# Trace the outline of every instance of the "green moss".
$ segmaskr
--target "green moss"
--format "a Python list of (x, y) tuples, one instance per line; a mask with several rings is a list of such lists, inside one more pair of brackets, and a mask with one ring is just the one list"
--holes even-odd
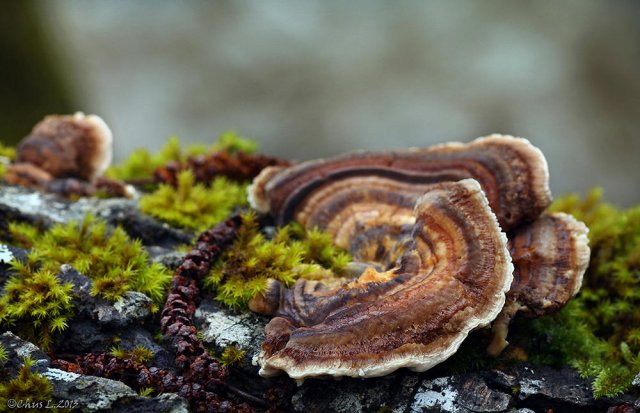
[(11, 276), (6, 283), (0, 301), (0, 324), (6, 327), (19, 332), (20, 336), (37, 344), (45, 350), (49, 349), (53, 341), (54, 334), (64, 330), (73, 313), (73, 308), (71, 292), (72, 284), (62, 284), (56, 276), (56, 272), (44, 268), (36, 269), (37, 265), (30, 254), (28, 263), (23, 263), (15, 260), (10, 263), (16, 275)]
[(223, 366), (242, 366), (246, 352), (233, 345), (226, 347), (221, 356), (219, 360)]
[(127, 159), (120, 164), (109, 167), (105, 173), (105, 176), (116, 179), (128, 180), (145, 179), (153, 177), (154, 170), (170, 161), (180, 161), (184, 159), (179, 140), (176, 136), (172, 136), (157, 153), (152, 154), (146, 149), (140, 148), (132, 152)]
[(146, 388), (141, 388), (138, 393), (140, 396), (145, 397), (149, 397), (153, 395), (154, 389), (150, 387), (144, 387)]
[(209, 228), (225, 219), (235, 207), (246, 206), (246, 185), (232, 182), (223, 177), (217, 177), (208, 187), (202, 184), (196, 184), (194, 175), (188, 169), (178, 173), (178, 184), (176, 188), (164, 183), (155, 191), (141, 198), (139, 206), (142, 211), (174, 226), (188, 229), (201, 231)]
[[(48, 379), (37, 373), (32, 372), (33, 361), (28, 357), (24, 359), (24, 363), (16, 377), (8, 381), (0, 382), (0, 406), (7, 406), (8, 399), (27, 402), (34, 408), (24, 408), (18, 409), (22, 412), (31, 412), (42, 411), (48, 400), (52, 400), (52, 386)], [(57, 411), (54, 409), (46, 409), (53, 411)], [(42, 403), (42, 407), (37, 405)]]
[(249, 154), (255, 153), (257, 151), (258, 147), (257, 143), (252, 140), (240, 137), (235, 131), (230, 130), (222, 133), (219, 137), (217, 142), (212, 147), (212, 151), (226, 151), (230, 153), (241, 152)]
[(149, 349), (143, 346), (137, 346), (130, 351), (126, 351), (118, 347), (113, 347), (110, 352), (113, 356), (119, 359), (130, 359), (138, 363), (144, 364), (153, 359), (153, 352)]
[[(593, 378), (594, 394), (599, 397), (617, 395), (629, 389), (633, 378), (640, 370), (640, 205), (624, 211), (601, 201), (602, 190), (594, 190), (584, 199), (571, 195), (558, 199), (552, 206), (552, 210), (568, 212), (585, 222), (590, 229), (589, 237), (592, 251), (590, 265), (586, 273), (581, 291), (563, 310), (551, 317), (535, 320), (531, 324), (533, 334), (545, 338), (543, 348), (530, 348), (531, 361), (555, 365), (569, 364), (577, 368), (583, 376)], [(529, 342), (541, 341), (534, 339)]]
[(6, 173), (7, 167), (11, 161), (15, 160), (16, 156), (16, 152), (14, 148), (5, 146), (0, 142), (0, 179), (2, 179)]
[(272, 239), (268, 240), (260, 231), (255, 214), (248, 213), (243, 216), (243, 223), (235, 243), (214, 265), (210, 273), (205, 279), (205, 286), (216, 292), (216, 299), (233, 308), (245, 308), (250, 299), (265, 291), (267, 278), (277, 279), (289, 287), (299, 277), (326, 277), (341, 272), (350, 260), (349, 255), (331, 245), (331, 238), (314, 230), (308, 231), (291, 225), (280, 228)]
[(16, 159), (16, 152), (15, 148), (8, 146), (6, 146), (1, 143), (0, 144), (0, 156), (12, 161)]
[(8, 359), (8, 353), (6, 349), (3, 344), (0, 343), (0, 366), (5, 364)]
[(160, 167), (171, 161), (183, 162), (190, 156), (225, 150), (231, 153), (241, 151), (247, 153), (254, 153), (257, 149), (257, 145), (254, 141), (239, 137), (234, 131), (227, 131), (220, 135), (217, 142), (208, 148), (204, 145), (192, 145), (183, 150), (179, 140), (176, 136), (170, 138), (165, 144), (157, 153), (153, 154), (146, 149), (141, 148), (136, 150), (124, 161), (121, 164), (112, 166), (106, 171), (105, 175), (111, 178), (131, 181), (148, 179), (152, 178), (155, 170)]
[(162, 301), (171, 278), (171, 273), (157, 262), (150, 265), (148, 255), (139, 240), (131, 240), (121, 227), (109, 230), (106, 223), (88, 214), (82, 222), (71, 222), (67, 224), (58, 224), (43, 233), (23, 224), (11, 224), (9, 230), (12, 237), (19, 245), (32, 249), (28, 259), (32, 264), (39, 263), (42, 267), (40, 271), (56, 274), (61, 264), (70, 264), (79, 271), (93, 280), (92, 293), (114, 301), (118, 299), (127, 291), (138, 291), (147, 295), (157, 303)]

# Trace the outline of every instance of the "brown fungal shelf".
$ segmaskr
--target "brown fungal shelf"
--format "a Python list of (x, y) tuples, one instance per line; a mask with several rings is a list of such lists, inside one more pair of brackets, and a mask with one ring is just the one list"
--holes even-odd
[[(358, 279), (341, 287), (305, 293), (297, 290), (283, 296), (285, 307), (275, 313), (285, 317), (276, 317), (267, 325), (265, 342), (260, 356), (261, 374), (268, 376), (284, 370), (293, 378), (323, 375), (370, 377), (383, 375), (402, 367), (423, 371), (444, 360), (454, 353), (468, 332), (493, 320), (504, 304), (504, 295), (511, 283), (513, 269), (507, 247), (507, 241), (498, 224), (478, 183), (468, 179), (458, 182), (435, 184), (416, 203), (412, 220), (408, 214), (402, 222), (414, 220), (409, 233), (410, 245), (395, 268), (382, 272), (368, 270)], [(293, 309), (294, 313), (305, 313), (307, 307), (312, 309), (323, 308), (311, 318), (297, 316), (286, 310)]]
[[(470, 330), (491, 323), (502, 310), (494, 329), (494, 341), (488, 351), (497, 355), (506, 345), (507, 326), (517, 311), (526, 310), (534, 316), (560, 309), (579, 289), (589, 255), (586, 226), (563, 214), (542, 214), (551, 201), (546, 160), (540, 151), (524, 139), (494, 134), (465, 144), (450, 143), (430, 148), (377, 152), (360, 152), (283, 167), (266, 168), (253, 182), (249, 195), (253, 207), (271, 214), (279, 225), (295, 219), (310, 228), (317, 227), (330, 233), (338, 246), (348, 249), (364, 270), (356, 280), (335, 280), (328, 284), (317, 281), (298, 280), (290, 290), (271, 279), (266, 294), (255, 297), (250, 304), (251, 310), (276, 316), (266, 328), (266, 338), (259, 361), (265, 377), (284, 371), (294, 378), (323, 375), (366, 377), (379, 376), (404, 366), (421, 372), (451, 356)], [(507, 246), (501, 228), (509, 232), (511, 252)], [(512, 286), (512, 255), (516, 279)], [(505, 309), (505, 293), (511, 288)]]
[(270, 212), (280, 225), (294, 218), (306, 224), (308, 220), (322, 227), (320, 218), (303, 215), (302, 211), (326, 192), (330, 193), (338, 182), (344, 185), (357, 185), (361, 179), (373, 177), (403, 184), (408, 193), (418, 193), (429, 184), (471, 178), (479, 182), (502, 227), (507, 230), (522, 222), (533, 220), (551, 203), (551, 196), (548, 185), (548, 173), (546, 160), (540, 151), (524, 139), (501, 135), (490, 135), (467, 144), (449, 143), (429, 148), (419, 148), (382, 152), (356, 152), (328, 159), (305, 162), (282, 171), (281, 167), (275, 170), (267, 168), (254, 182), (254, 187), (250, 196), (254, 207), (264, 212)]

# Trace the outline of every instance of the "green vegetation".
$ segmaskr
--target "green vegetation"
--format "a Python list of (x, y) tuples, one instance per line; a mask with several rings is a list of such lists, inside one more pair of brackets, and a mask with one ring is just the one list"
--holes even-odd
[(232, 345), (227, 347), (226, 347), (221, 356), (219, 360), (223, 366), (237, 366), (241, 367), (246, 353), (244, 350), (240, 350), (237, 346)]
[(0, 142), (0, 179), (2, 179), (6, 172), (7, 165), (16, 158), (16, 150), (12, 147), (5, 146)]
[(154, 389), (150, 387), (146, 387), (139, 390), (138, 394), (143, 397), (149, 397), (153, 395)]
[(8, 353), (5, 347), (0, 342), (0, 366), (4, 365), (8, 359)]
[[(32, 404), (33, 408), (23, 408), (18, 410), (30, 412), (42, 411), (42, 407), (38, 407), (38, 403), (44, 403), (46, 406), (47, 400), (52, 400), (52, 386), (48, 379), (41, 375), (31, 371), (34, 362), (28, 357), (24, 359), (24, 363), (16, 377), (7, 381), (0, 381), (0, 406), (6, 406), (9, 399), (24, 401), (28, 401)], [(53, 408), (52, 411), (57, 411)]]
[(350, 259), (349, 255), (334, 246), (329, 236), (316, 230), (307, 231), (300, 226), (290, 225), (280, 228), (272, 239), (268, 240), (260, 231), (255, 214), (249, 212), (243, 216), (243, 224), (233, 245), (212, 268), (211, 272), (205, 279), (205, 286), (216, 292), (216, 299), (233, 308), (245, 308), (251, 298), (264, 292), (267, 279), (271, 278), (282, 282), (288, 287), (298, 278), (325, 277), (342, 273)]
[[(21, 246), (32, 250), (29, 256), (29, 263), (24, 269), (20, 263), (14, 263), (17, 269), (22, 271), (21, 282), (27, 282), (31, 274), (43, 273), (55, 278), (61, 264), (70, 264), (79, 271), (93, 280), (92, 293), (114, 301), (118, 299), (127, 291), (138, 291), (150, 296), (157, 304), (162, 301), (171, 276), (169, 271), (157, 263), (150, 264), (147, 253), (139, 240), (131, 240), (121, 226), (109, 231), (106, 223), (88, 214), (82, 222), (71, 222), (67, 224), (58, 224), (43, 233), (37, 229), (25, 224), (11, 223), (9, 227), (10, 236)], [(36, 264), (40, 264), (42, 268), (34, 272)]]
[(73, 313), (73, 308), (71, 292), (72, 284), (61, 284), (56, 276), (56, 272), (42, 268), (35, 270), (36, 264), (31, 259), (26, 264), (15, 260), (11, 262), (15, 275), (11, 276), (6, 283), (0, 301), (0, 325), (7, 327), (19, 332), (22, 337), (37, 344), (45, 350), (49, 350), (53, 342), (54, 334), (65, 329)]
[(216, 177), (209, 187), (195, 182), (195, 178), (191, 171), (185, 170), (178, 173), (178, 184), (175, 188), (167, 184), (161, 184), (157, 190), (150, 194), (143, 196), (140, 200), (140, 209), (144, 212), (168, 223), (173, 226), (194, 230), (203, 231), (224, 220), (236, 206), (246, 206), (246, 185), (235, 183), (223, 177)]
[(583, 201), (575, 194), (558, 199), (551, 208), (556, 211), (568, 212), (586, 223), (590, 229), (591, 261), (585, 277), (581, 291), (565, 308), (553, 316), (532, 321), (534, 331), (550, 338), (549, 344), (540, 352), (530, 351), (530, 361), (558, 365), (569, 364), (577, 368), (583, 377), (593, 377), (594, 394), (599, 397), (620, 394), (629, 388), (633, 379), (640, 371), (640, 205), (624, 211), (602, 202), (600, 190), (594, 190)]
[(186, 153), (181, 149), (181, 145), (179, 139), (173, 135), (157, 153), (152, 154), (146, 149), (140, 148), (132, 152), (126, 160), (119, 165), (110, 166), (105, 173), (105, 176), (116, 179), (128, 180), (145, 179), (152, 178), (154, 170), (170, 161), (182, 161), (186, 158), (187, 154), (193, 154), (205, 152), (206, 148), (199, 146), (187, 149)]
[(122, 350), (120, 347), (113, 347), (110, 352), (113, 356), (119, 359), (130, 359), (138, 363), (144, 364), (149, 361), (153, 359), (153, 354), (151, 350), (143, 346), (136, 346), (133, 350), (129, 351)]
[(256, 142), (252, 140), (240, 137), (235, 131), (226, 131), (221, 134), (218, 139), (218, 142), (213, 145), (211, 149), (215, 152), (226, 151), (230, 153), (241, 152), (252, 154), (256, 152), (258, 148), (258, 146)]
[(146, 149), (138, 149), (131, 153), (129, 157), (119, 165), (115, 165), (111, 167), (106, 171), (105, 175), (111, 178), (131, 181), (152, 178), (155, 170), (160, 167), (171, 161), (183, 162), (190, 156), (197, 155), (226, 150), (231, 153), (241, 151), (247, 153), (254, 153), (257, 149), (257, 144), (253, 141), (241, 137), (232, 131), (227, 131), (220, 135), (218, 141), (209, 148), (204, 145), (192, 145), (183, 150), (177, 137), (171, 137), (157, 153), (152, 154)]
[(1, 143), (0, 144), (0, 157), (3, 157), (13, 161), (14, 160), (16, 159), (16, 152), (15, 148), (8, 146), (6, 146)]

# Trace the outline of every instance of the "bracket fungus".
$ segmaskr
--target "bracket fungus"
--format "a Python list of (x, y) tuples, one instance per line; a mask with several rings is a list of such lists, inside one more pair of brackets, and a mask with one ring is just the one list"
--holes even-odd
[(72, 177), (91, 181), (102, 174), (111, 162), (112, 154), (112, 134), (106, 123), (96, 115), (84, 115), (81, 111), (71, 115), (51, 115), (35, 125), (30, 135), (21, 142), (17, 149), (17, 162), (25, 162), (38, 167), (57, 178)]
[[(496, 333), (494, 351), (504, 348), (507, 325), (517, 310), (527, 307), (534, 315), (560, 308), (579, 288), (589, 253), (585, 226), (566, 216), (542, 214), (551, 201), (546, 160), (540, 151), (524, 139), (493, 134), (466, 144), (448, 143), (430, 148), (375, 152), (359, 152), (282, 167), (266, 168), (254, 181), (248, 196), (254, 208), (271, 214), (279, 226), (293, 219), (309, 228), (316, 227), (330, 234), (336, 244), (349, 250), (365, 270), (355, 279), (320, 281), (298, 280), (290, 290), (271, 279), (265, 294), (256, 296), (249, 305), (253, 311), (277, 316), (267, 325), (259, 361), (262, 375), (271, 376), (284, 371), (294, 378), (331, 375), (335, 376), (376, 377), (403, 367), (422, 372), (452, 355), (471, 330), (490, 324), (501, 311), (502, 328)], [(511, 289), (506, 298), (512, 306), (504, 310), (505, 294)], [(511, 235), (509, 244), (502, 230)], [(516, 280), (512, 286), (514, 263)]]
[(9, 184), (26, 186), (46, 192), (55, 193), (67, 196), (90, 196), (99, 191), (112, 196), (132, 196), (132, 190), (120, 181), (109, 179), (102, 176), (112, 160), (112, 132), (104, 121), (97, 115), (86, 115), (80, 112), (70, 115), (53, 115), (47, 116), (35, 126), (29, 135), (18, 144), (16, 162), (8, 167), (4, 178)]

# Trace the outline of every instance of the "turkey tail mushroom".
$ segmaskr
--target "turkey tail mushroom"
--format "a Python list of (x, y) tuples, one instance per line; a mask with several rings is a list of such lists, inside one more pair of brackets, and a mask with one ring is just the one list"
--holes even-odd
[(509, 248), (515, 267), (513, 283), (507, 296), (505, 307), (493, 324), (493, 339), (487, 350), (490, 355), (497, 356), (508, 345), (507, 338), (509, 324), (518, 311), (529, 315), (538, 317), (555, 312), (564, 306), (574, 296), (579, 292), (584, 274), (589, 264), (590, 252), (588, 237), (589, 230), (584, 223), (576, 220), (573, 216), (563, 213), (545, 213), (540, 218), (513, 231), (509, 238)]
[[(249, 307), (255, 311), (276, 316), (267, 327), (260, 363), (263, 376), (283, 371), (296, 378), (319, 375), (380, 376), (403, 366), (422, 371), (449, 357), (472, 328), (491, 323), (506, 301), (495, 285), (513, 277), (503, 274), (504, 267), (512, 268), (511, 258), (513, 254), (516, 279), (496, 326), (491, 352), (499, 352), (504, 347), (508, 323), (517, 311), (524, 309), (535, 315), (561, 308), (579, 289), (589, 255), (585, 226), (567, 215), (551, 214), (540, 216), (551, 202), (547, 164), (543, 154), (524, 139), (495, 134), (466, 144), (448, 143), (430, 148), (375, 152), (357, 152), (326, 159), (304, 162), (290, 167), (266, 168), (249, 187), (249, 200), (256, 209), (270, 213), (279, 225), (294, 219), (309, 228), (316, 227), (330, 234), (336, 244), (350, 251), (355, 260), (366, 268), (357, 279), (337, 287), (317, 281), (298, 280), (290, 290), (271, 280), (264, 295), (255, 296)], [(496, 221), (494, 236), (503, 240), (499, 227), (511, 234), (510, 255), (491, 243), (487, 224)], [(496, 305), (486, 312), (489, 296)], [(481, 198), (486, 208), (479, 208)]]
[(534, 221), (551, 202), (551, 195), (548, 185), (548, 170), (546, 160), (540, 151), (525, 139), (504, 135), (492, 135), (466, 143), (448, 143), (432, 147), (380, 152), (356, 152), (332, 158), (304, 162), (289, 168), (267, 169), (255, 180), (250, 192), (250, 199), (253, 207), (263, 212), (270, 212), (280, 226), (294, 218), (306, 225), (305, 208), (317, 209), (312, 204), (329, 195), (322, 189), (333, 190), (333, 182), (355, 182), (359, 179), (373, 177), (392, 180), (403, 183), (406, 192), (421, 194), (422, 189), (428, 184), (472, 178), (479, 182), (503, 229), (508, 230), (523, 222)]
[[(411, 222), (408, 247), (394, 267), (382, 272), (370, 268), (356, 280), (337, 288), (323, 288), (321, 283), (308, 284), (311, 288), (299, 291), (277, 288), (264, 296), (261, 308), (274, 310), (277, 315), (266, 327), (266, 337), (259, 357), (260, 375), (271, 376), (283, 372), (296, 379), (315, 376), (377, 377), (403, 367), (416, 371), (424, 371), (450, 357), (472, 330), (490, 323), (502, 309), (507, 291), (511, 284), (513, 268), (507, 247), (507, 241), (477, 181), (469, 179), (463, 181), (434, 184), (417, 201), (414, 209), (400, 208), (401, 222)], [(369, 227), (375, 227), (375, 220), (369, 220)], [(368, 193), (363, 187), (359, 192)], [(347, 220), (344, 225), (352, 227)]]

